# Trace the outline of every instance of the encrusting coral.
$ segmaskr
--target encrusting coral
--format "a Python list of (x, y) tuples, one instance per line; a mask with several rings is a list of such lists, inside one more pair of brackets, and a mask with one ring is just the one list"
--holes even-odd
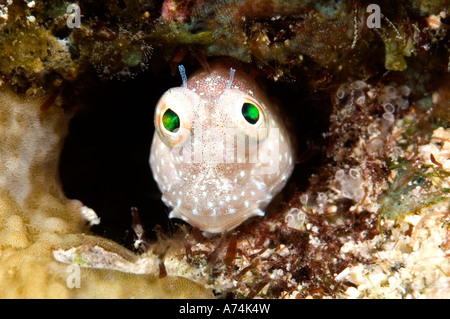
[(55, 250), (86, 244), (111, 250), (129, 259), (138, 258), (133, 253), (110, 241), (85, 234), (88, 230), (87, 223), (96, 221), (83, 212), (90, 211), (77, 200), (69, 200), (64, 196), (58, 177), (58, 161), (70, 116), (60, 107), (53, 105), (43, 111), (42, 107), (49, 96), (24, 96), (18, 95), (4, 86), (0, 90), (0, 106), (1, 110), (0, 127), (0, 220), (0, 298), (135, 298), (211, 297), (210, 293), (186, 279), (174, 277), (158, 279), (158, 272), (153, 269), (148, 276), (131, 275), (115, 271), (84, 269), (80, 272), (79, 287), (70, 286), (70, 271), (67, 265), (56, 261), (53, 254)]

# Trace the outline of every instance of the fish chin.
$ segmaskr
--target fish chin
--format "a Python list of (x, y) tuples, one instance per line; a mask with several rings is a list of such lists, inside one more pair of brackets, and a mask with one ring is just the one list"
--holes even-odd
[(248, 219), (255, 216), (264, 216), (265, 213), (259, 208), (249, 208), (244, 210), (238, 211), (233, 214), (218, 216), (205, 216), (192, 214), (192, 212), (181, 209), (173, 209), (170, 214), (168, 218), (178, 218), (183, 220), (187, 222), (193, 226), (198, 228), (204, 232), (214, 234), (227, 232), (232, 230), (238, 226), (243, 222)]

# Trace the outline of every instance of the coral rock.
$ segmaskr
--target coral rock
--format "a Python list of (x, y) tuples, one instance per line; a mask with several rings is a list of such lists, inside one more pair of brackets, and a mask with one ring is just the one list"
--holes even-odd
[(83, 218), (81, 201), (67, 199), (64, 195), (58, 179), (58, 161), (70, 116), (60, 107), (52, 106), (46, 110), (40, 109), (47, 97), (22, 97), (5, 88), (0, 88), (0, 149), (0, 242), (0, 298), (140, 298), (144, 297), (175, 298), (213, 297), (208, 291), (186, 279), (174, 277), (159, 279), (156, 275), (142, 276), (112, 270), (83, 268), (79, 270), (79, 286), (71, 286), (71, 266), (54, 260), (53, 252), (60, 248), (67, 248), (82, 244), (103, 246), (105, 250), (132, 258), (134, 254), (116, 244), (94, 236), (84, 236), (81, 232), (88, 232), (87, 223)]

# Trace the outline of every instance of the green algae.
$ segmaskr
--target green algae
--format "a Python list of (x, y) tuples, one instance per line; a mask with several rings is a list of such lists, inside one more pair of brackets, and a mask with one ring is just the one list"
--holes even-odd
[(449, 172), (424, 164), (417, 167), (405, 160), (401, 160), (399, 164), (392, 165), (388, 168), (396, 172), (395, 177), (385, 194), (379, 197), (379, 202), (381, 203), (380, 214), (380, 218), (398, 219), (408, 214), (415, 213), (424, 208), (448, 200), (447, 194), (450, 193), (450, 189), (444, 188), (433, 188), (431, 183), (438, 184), (445, 178), (450, 176)]

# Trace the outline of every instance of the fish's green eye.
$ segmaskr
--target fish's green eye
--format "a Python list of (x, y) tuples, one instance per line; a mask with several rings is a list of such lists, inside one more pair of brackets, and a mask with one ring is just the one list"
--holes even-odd
[(251, 103), (244, 103), (242, 109), (242, 113), (247, 122), (251, 123), (249, 124), (254, 124), (258, 122), (260, 115), (260, 113), (258, 107)]
[(169, 108), (164, 113), (162, 119), (163, 126), (170, 132), (174, 132), (178, 130), (180, 126), (180, 120), (178, 115), (173, 111)]

